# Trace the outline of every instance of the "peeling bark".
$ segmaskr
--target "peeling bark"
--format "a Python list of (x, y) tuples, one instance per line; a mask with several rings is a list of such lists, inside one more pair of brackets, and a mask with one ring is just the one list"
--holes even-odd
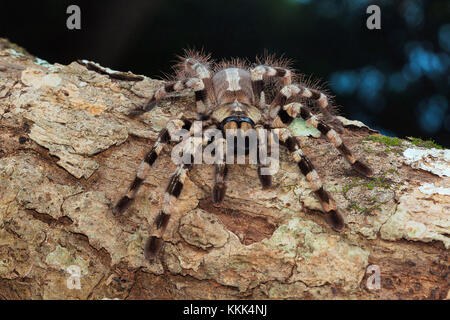
[[(345, 216), (347, 225), (343, 233), (333, 232), (320, 217), (320, 205), (286, 153), (282, 152), (279, 172), (274, 176), (274, 186), (268, 190), (261, 189), (254, 166), (230, 166), (228, 193), (221, 205), (213, 205), (210, 200), (212, 185), (212, 167), (201, 164), (193, 169), (180, 198), (180, 210), (172, 219), (164, 236), (165, 246), (158, 261), (151, 263), (143, 258), (143, 245), (160, 207), (168, 175), (175, 167), (167, 153), (158, 160), (129, 211), (120, 218), (112, 216), (111, 207), (126, 190), (140, 161), (166, 122), (181, 115), (193, 115), (193, 95), (188, 91), (135, 120), (126, 116), (127, 110), (144, 103), (151, 95), (159, 81), (127, 73), (118, 73), (91, 63), (88, 71), (85, 65), (74, 62), (69, 65), (49, 64), (4, 39), (0, 39), (0, 299), (240, 299), (449, 299), (449, 274), (448, 251), (450, 244), (449, 150), (424, 149), (405, 141), (392, 147), (365, 138), (374, 132), (359, 122), (342, 119), (345, 126), (343, 138), (359, 157), (363, 158), (375, 169), (375, 178), (371, 180), (360, 177), (352, 171), (335, 149), (301, 121), (293, 124), (292, 129)], [(367, 282), (371, 276), (365, 272), (371, 264), (380, 267), (381, 287), (377, 290), (368, 288)], [(78, 266), (81, 273), (81, 289), (70, 289), (67, 284), (69, 266)]]

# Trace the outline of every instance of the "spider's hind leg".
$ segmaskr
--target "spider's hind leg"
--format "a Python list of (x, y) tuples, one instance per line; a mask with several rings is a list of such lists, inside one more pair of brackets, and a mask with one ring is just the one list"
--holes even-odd
[(153, 109), (157, 104), (160, 100), (164, 98), (170, 93), (181, 91), (190, 88), (194, 89), (195, 94), (197, 98), (201, 100), (203, 91), (205, 87), (204, 83), (201, 79), (197, 78), (191, 78), (183, 80), (175, 81), (162, 86), (157, 89), (156, 90), (153, 95), (146, 103), (146, 104), (138, 108), (128, 111), (128, 115), (132, 117), (138, 116), (143, 114)]

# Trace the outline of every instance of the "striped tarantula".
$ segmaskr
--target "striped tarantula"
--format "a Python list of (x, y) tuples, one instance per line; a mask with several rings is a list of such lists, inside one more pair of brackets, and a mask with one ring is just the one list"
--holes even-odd
[[(303, 119), (318, 129), (334, 146), (357, 172), (368, 177), (372, 177), (372, 169), (353, 156), (336, 131), (340, 131), (337, 119), (331, 115), (329, 98), (316, 88), (309, 87), (295, 75), (285, 60), (281, 59), (277, 60), (270, 57), (263, 60), (258, 59), (256, 64), (251, 67), (239, 59), (227, 62), (213, 63), (208, 56), (186, 50), (185, 55), (175, 67), (176, 73), (174, 80), (158, 88), (146, 106), (131, 111), (129, 115), (136, 116), (152, 109), (158, 101), (170, 93), (187, 89), (193, 89), (195, 96), (197, 117), (209, 128), (214, 127), (225, 134), (229, 130), (272, 129), (278, 141), (288, 149), (301, 172), (308, 181), (323, 209), (323, 216), (329, 225), (336, 231), (343, 230), (345, 223), (331, 196), (324, 188), (321, 180), (312, 163), (302, 151), (298, 141), (287, 128), (296, 117)], [(153, 147), (147, 154), (137, 170), (136, 176), (131, 184), (127, 193), (118, 202), (112, 210), (115, 215), (122, 214), (130, 205), (152, 166), (163, 149), (172, 142), (179, 141), (177, 130), (186, 129), (192, 138), (192, 119), (173, 119), (161, 131)], [(154, 221), (153, 229), (145, 245), (144, 254), (147, 259), (153, 260), (163, 245), (162, 237), (168, 224), (187, 175), (192, 168), (192, 163), (180, 163), (172, 175), (165, 192), (162, 209)], [(215, 164), (212, 200), (216, 204), (223, 200), (226, 192), (227, 164), (223, 161), (226, 155), (224, 151)], [(262, 174), (263, 169), (270, 165), (258, 156), (258, 174), (263, 188), (271, 187), (272, 175)], [(223, 138), (213, 141), (209, 140), (205, 143), (225, 143)], [(271, 91), (274, 97), (267, 105)]]

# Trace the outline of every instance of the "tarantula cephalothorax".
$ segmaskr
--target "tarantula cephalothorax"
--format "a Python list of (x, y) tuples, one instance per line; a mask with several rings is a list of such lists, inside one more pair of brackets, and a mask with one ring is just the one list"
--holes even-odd
[[(324, 218), (334, 230), (341, 231), (344, 227), (345, 223), (331, 196), (323, 187), (321, 180), (312, 163), (302, 151), (297, 139), (292, 136), (287, 128), (295, 118), (300, 117), (318, 129), (341, 153), (354, 169), (361, 174), (368, 177), (372, 176), (372, 169), (353, 156), (340, 137), (327, 120), (336, 119), (330, 115), (329, 100), (325, 94), (318, 90), (296, 81), (293, 72), (285, 61), (268, 58), (251, 67), (239, 60), (233, 60), (229, 62), (214, 63), (210, 61), (210, 57), (188, 51), (176, 67), (177, 75), (174, 80), (156, 90), (148, 104), (141, 109), (132, 110), (131, 115), (139, 115), (153, 108), (158, 100), (162, 99), (169, 93), (186, 89), (194, 89), (198, 120), (202, 120), (209, 127), (215, 127), (225, 131), (238, 128), (244, 130), (261, 128), (276, 129), (279, 140), (291, 153), (301, 172), (305, 176), (323, 208)], [(182, 163), (178, 165), (171, 177), (165, 193), (162, 209), (154, 221), (154, 225), (145, 246), (144, 253), (147, 259), (152, 260), (161, 249), (163, 242), (162, 238), (177, 200), (182, 190), (184, 181), (193, 164)], [(166, 126), (160, 133), (153, 147), (147, 154), (137, 170), (136, 176), (126, 195), (121, 198), (113, 209), (114, 214), (121, 214), (128, 208), (153, 164), (165, 146), (177, 140), (174, 133), (180, 129), (192, 130), (192, 119), (176, 119), (168, 122)], [(227, 165), (222, 161), (215, 164), (212, 198), (213, 202), (222, 202), (226, 189)], [(272, 179), (270, 175), (261, 174), (262, 169), (268, 165), (261, 160), (258, 164), (258, 174), (263, 188), (270, 187)], [(266, 104), (269, 82), (276, 90), (270, 105)], [(312, 112), (309, 106), (317, 109), (322, 116)]]

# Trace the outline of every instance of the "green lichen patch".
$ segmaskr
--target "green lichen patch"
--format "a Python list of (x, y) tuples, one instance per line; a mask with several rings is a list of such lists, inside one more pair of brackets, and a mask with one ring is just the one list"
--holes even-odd
[(405, 146), (404, 140), (396, 137), (390, 137), (379, 135), (371, 135), (366, 137), (361, 141), (366, 142), (375, 142), (382, 146), (374, 145), (370, 145), (366, 146), (365, 150), (367, 153), (382, 154), (386, 155), (390, 153), (402, 154)]
[(360, 178), (353, 178), (351, 182), (351, 183), (343, 185), (342, 187), (342, 191), (344, 195), (345, 196), (350, 189), (358, 186), (363, 186), (367, 188), (368, 190), (372, 190), (375, 188), (391, 189), (391, 186), (386, 178), (386, 172), (381, 174), (381, 176), (376, 178), (372, 178), (369, 182), (364, 183), (360, 182)]
[(280, 185), (280, 186), (284, 192), (292, 192), (293, 195), (297, 198), (300, 203), (301, 201), (302, 194), (295, 191), (301, 186), (298, 184), (289, 184), (287, 185)]
[(439, 145), (432, 140), (433, 139), (427, 140), (423, 140), (420, 138), (411, 137), (407, 137), (413, 145), (420, 147), (429, 149), (434, 148), (442, 150), (445, 148), (441, 146), (442, 145)]
[(289, 127), (289, 128), (292, 132), (294, 136), (305, 136), (320, 137), (321, 135), (320, 131), (319, 131), (313, 126), (302, 119), (297, 118), (293, 121)]
[[(347, 206), (347, 210), (354, 211), (355, 211), (361, 214), (373, 214), (378, 211), (378, 212), (382, 210), (381, 206), (379, 204), (375, 204), (368, 206), (360, 206), (357, 202), (353, 201)], [(374, 202), (378, 201), (376, 200), (376, 198)]]
[(385, 179), (384, 176), (380, 178), (371, 179), (371, 181), (367, 183), (360, 184), (361, 186), (365, 186), (366, 187), (370, 190), (372, 190), (377, 187), (379, 188), (390, 189), (391, 187), (391, 185), (387, 183), (385, 183)]
[[(342, 186), (342, 192), (345, 198), (350, 201), (347, 207), (348, 210), (363, 214), (376, 214), (382, 210), (381, 205), (386, 202), (385, 198), (385, 192), (392, 192), (391, 189), (393, 190), (392, 181), (386, 178), (387, 172), (383, 172), (379, 177), (371, 179), (369, 182), (363, 181), (359, 178), (353, 178), (351, 182)], [(357, 187), (364, 191), (358, 200), (350, 199), (349, 192), (352, 189)]]
[(366, 147), (365, 150), (365, 152), (370, 153), (374, 153), (374, 154), (378, 153), (378, 151), (373, 149), (369, 147)]
[[(383, 151), (387, 153), (393, 151), (398, 151), (398, 149), (394, 149), (391, 147), (399, 147), (404, 146), (404, 142), (408, 142), (416, 146), (428, 149), (435, 148), (440, 150), (445, 149), (440, 145), (439, 145), (431, 139), (429, 140), (424, 140), (420, 138), (411, 137), (407, 137), (408, 140), (404, 140), (396, 137), (390, 137), (379, 135), (371, 135), (363, 139), (363, 141), (370, 141), (385, 145), (387, 148)], [(376, 152), (368, 147), (367, 146), (366, 151), (371, 153)]]
[(375, 142), (389, 146), (393, 147), (396, 146), (402, 146), (403, 144), (403, 140), (399, 138), (395, 137), (390, 137), (379, 135), (371, 135), (363, 139), (366, 141), (371, 141)]

